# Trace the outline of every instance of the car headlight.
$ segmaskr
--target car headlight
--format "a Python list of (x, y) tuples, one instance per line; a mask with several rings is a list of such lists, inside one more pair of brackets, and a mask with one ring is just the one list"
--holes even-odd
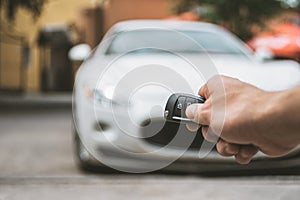
[(85, 93), (86, 95), (89, 99), (91, 101), (96, 105), (107, 107), (112, 106), (112, 105), (115, 106), (115, 105), (120, 106), (128, 106), (129, 104), (128, 102), (116, 101), (114, 99), (114, 89), (116, 89), (112, 86), (107, 86), (100, 88), (96, 88), (92, 89), (87, 87), (85, 87)]
[(114, 88), (110, 86), (109, 86), (102, 89), (94, 89), (93, 92), (93, 97), (94, 103), (101, 103), (102, 105), (117, 104), (113, 99)]

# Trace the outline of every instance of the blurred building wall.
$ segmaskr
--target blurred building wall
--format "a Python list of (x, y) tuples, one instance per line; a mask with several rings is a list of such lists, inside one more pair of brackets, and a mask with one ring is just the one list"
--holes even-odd
[(113, 24), (119, 21), (125, 20), (136, 19), (160, 19), (165, 18), (170, 15), (170, 0), (109, 0), (105, 8), (104, 12), (105, 20), (105, 25), (104, 23), (105, 30), (109, 29)]
[(3, 89), (7, 89), (20, 90), (21, 84), (21, 74), (22, 74), (20, 66), (21, 64), (21, 58), (20, 54), (21, 50), (21, 45), (19, 42), (15, 41), (9, 41), (9, 39), (3, 38), (1, 40), (0, 51), (3, 56), (1, 56), (0, 63), (1, 70), (0, 77), (0, 83)]
[(83, 42), (88, 44), (92, 49), (96, 47), (99, 43), (101, 39), (104, 34), (104, 10), (101, 6), (97, 6), (95, 7), (86, 7), (82, 9), (81, 10), (79, 20), (76, 24), (80, 32), (80, 37)]
[[(87, 6), (91, 6), (91, 1), (75, 0), (60, 0), (58, 1), (50, 1), (46, 5), (42, 15), (38, 20), (34, 21), (31, 16), (26, 10), (20, 9), (16, 16), (14, 24), (5, 20), (4, 16), (5, 14), (5, 10), (1, 10), (1, 17), (2, 21), (5, 21), (6, 27), (2, 24), (2, 29), (4, 29), (8, 32), (13, 35), (23, 36), (30, 46), (31, 52), (28, 69), (24, 72), (26, 81), (25, 85), (22, 85), (23, 89), (27, 91), (39, 91), (40, 87), (40, 78), (39, 55), (39, 50), (36, 43), (38, 31), (43, 25), (51, 23), (72, 23), (78, 21), (78, 12), (81, 7)], [(11, 44), (11, 45), (2, 43), (4, 35), (1, 33), (0, 46), (1, 44), (0, 87), (2, 89), (15, 89), (21, 86), (19, 84), (20, 74), (19, 72), (21, 55), (19, 50), (21, 46)]]
[[(13, 35), (21, 36), (25, 39), (16, 44), (6, 44), (3, 42), (3, 31), (1, 31), (0, 46), (0, 89), (17, 89), (21, 87), (26, 91), (35, 92), (40, 90), (40, 77), (41, 71), (39, 63), (39, 49), (36, 42), (39, 30), (46, 24), (75, 24), (86, 23), (80, 14), (83, 8), (92, 8), (96, 6), (96, 0), (60, 0), (56, 1), (48, 1), (40, 18), (33, 22), (31, 15), (26, 10), (20, 9), (16, 16), (14, 24), (4, 20), (5, 10), (1, 10), (1, 29)], [(133, 19), (158, 19), (163, 18), (169, 15), (169, 0), (108, 0), (98, 2), (106, 2), (103, 6), (103, 10), (104, 22), (102, 26), (102, 32), (105, 32), (115, 23), (122, 20)], [(22, 42), (28, 43), (30, 48), (30, 57), (28, 67), (23, 72), (23, 76), (21, 69), (21, 53)], [(2, 21), (6, 23), (2, 25)]]

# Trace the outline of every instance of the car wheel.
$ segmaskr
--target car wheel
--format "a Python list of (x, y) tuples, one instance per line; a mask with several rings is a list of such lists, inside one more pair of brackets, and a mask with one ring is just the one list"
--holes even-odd
[(75, 155), (74, 157), (76, 164), (81, 171), (92, 173), (116, 173), (116, 170), (110, 168), (106, 166), (101, 163), (91, 155), (82, 143), (78, 133), (74, 125), (73, 126), (72, 128), (74, 140), (74, 151)]

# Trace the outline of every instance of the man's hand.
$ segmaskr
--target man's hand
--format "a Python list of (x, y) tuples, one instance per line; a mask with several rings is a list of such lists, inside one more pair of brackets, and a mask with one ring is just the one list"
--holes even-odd
[[(217, 142), (216, 146), (219, 153), (224, 156), (235, 156), (238, 163), (245, 164), (249, 163), (255, 154), (260, 150), (264, 153), (270, 156), (282, 156), (289, 152), (299, 144), (299, 140), (294, 140), (294, 137), (287, 135), (287, 127), (279, 127), (283, 120), (280, 112), (283, 112), (282, 105), (282, 99), (286, 96), (283, 92), (272, 93), (261, 90), (253, 86), (232, 78), (221, 76), (215, 76), (206, 83), (199, 91), (199, 95), (205, 97), (206, 101), (203, 105), (199, 104), (194, 104), (188, 107), (186, 113), (187, 117), (196, 122), (202, 125), (202, 132), (205, 139), (212, 142)], [(297, 138), (299, 139), (299, 133)]]

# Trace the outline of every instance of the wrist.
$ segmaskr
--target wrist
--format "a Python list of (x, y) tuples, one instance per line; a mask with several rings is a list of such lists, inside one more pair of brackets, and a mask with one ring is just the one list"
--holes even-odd
[(258, 135), (255, 137), (260, 139), (255, 142), (259, 146), (269, 146), (273, 148), (274, 155), (279, 155), (285, 153), (287, 153), (298, 145), (300, 140), (299, 136), (299, 112), (295, 106), (295, 102), (298, 99), (294, 97), (295, 92), (288, 90), (289, 91), (274, 92), (266, 93), (266, 96), (264, 98), (264, 102), (262, 102), (262, 106), (258, 106), (262, 109), (259, 115), (258, 120)]
[(254, 143), (259, 146), (263, 143), (264, 143), (270, 140), (270, 134), (276, 134), (273, 132), (280, 131), (281, 131), (282, 125), (281, 126), (282, 120), (282, 113), (283, 107), (279, 105), (281, 105), (286, 94), (283, 92), (263, 92), (260, 96), (256, 108), (255, 124)]

